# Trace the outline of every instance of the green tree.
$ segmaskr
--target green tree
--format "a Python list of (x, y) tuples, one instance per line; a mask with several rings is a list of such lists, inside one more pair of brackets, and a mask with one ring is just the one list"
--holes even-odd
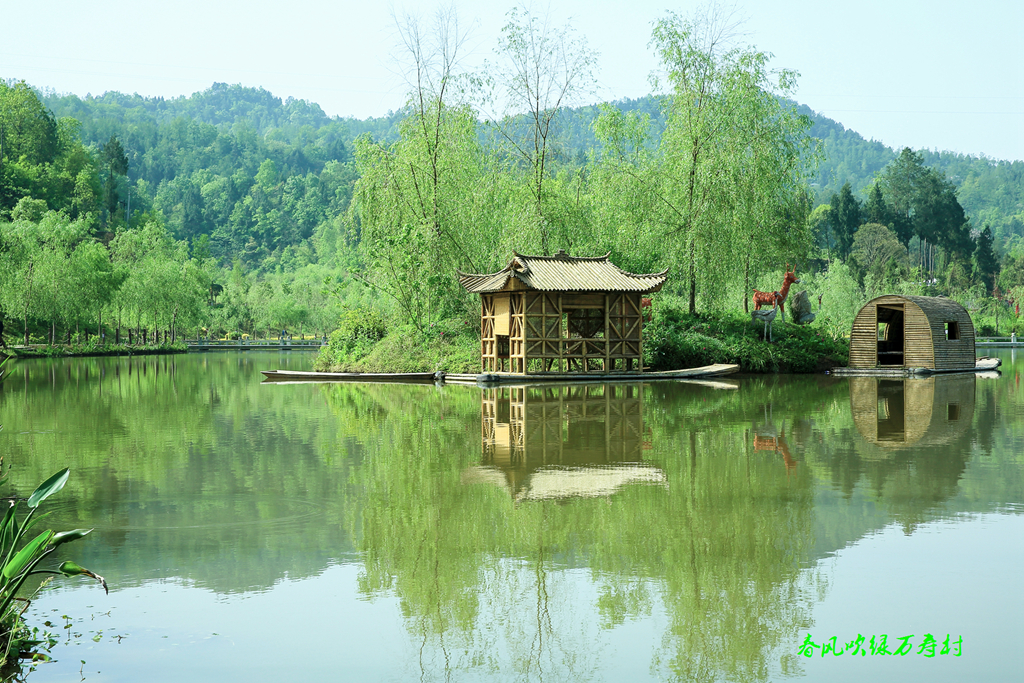
[(768, 53), (731, 46), (732, 25), (720, 9), (714, 8), (692, 20), (673, 13), (655, 22), (651, 43), (662, 62), (663, 82), (670, 94), (665, 98), (665, 129), (655, 156), (639, 152), (633, 165), (623, 148), (607, 156), (628, 178), (626, 192), (642, 191), (646, 196), (632, 203), (643, 222), (658, 226), (663, 242), (682, 276), (691, 312), (696, 311), (698, 294), (711, 306), (718, 305), (732, 272), (743, 272), (748, 280), (758, 265), (803, 258), (810, 243), (797, 156), (810, 147), (806, 132), (810, 122), (782, 104), (775, 95), (790, 92), (796, 82), (793, 72), (768, 72)]
[(484, 266), (493, 267), (493, 255), (502, 249), (492, 230), (499, 221), (507, 239), (514, 239), (518, 233), (514, 212), (504, 212), (503, 205), (511, 201), (511, 180), (490, 171), (480, 141), (475, 113), (460, 93), (461, 73), (456, 70), (463, 41), (453, 13), (439, 12), (432, 35), (424, 33), (419, 23), (409, 19), (399, 29), (410, 58), (409, 79), (413, 88), (407, 105), (407, 115), (399, 125), (399, 140), (390, 143), (363, 136), (356, 141), (357, 167), (361, 176), (356, 186), (355, 205), (366, 271), (360, 277), (396, 305), (403, 322), (421, 329), (433, 321), (464, 312), (469, 301), (453, 276), (455, 269), (479, 273)]
[(493, 118), (496, 129), (509, 148), (511, 155), (527, 168), (530, 176), (529, 185), (536, 212), (541, 253), (549, 254), (553, 252), (549, 225), (554, 213), (546, 208), (549, 193), (546, 184), (552, 173), (556, 156), (552, 147), (560, 114), (564, 107), (577, 103), (582, 96), (592, 93), (596, 86), (593, 71), (597, 54), (588, 47), (585, 39), (577, 36), (570, 26), (555, 28), (550, 26), (548, 17), (540, 18), (525, 10), (514, 8), (506, 14), (507, 22), (498, 41), (499, 66), (494, 64), (492, 78), (501, 92), (491, 94), (492, 101), (501, 100), (506, 112)]
[(839, 193), (833, 195), (830, 202), (831, 209), (830, 214), (831, 222), (838, 250), (839, 257), (844, 259), (848, 257), (853, 247), (854, 236), (861, 223), (861, 208), (858, 200), (854, 196), (850, 185), (847, 181), (842, 187)]
[(116, 176), (125, 176), (128, 171), (128, 159), (121, 142), (112, 134), (109, 139), (100, 150), (103, 163), (107, 170), (107, 179), (104, 184), (103, 193), (108, 227), (116, 217), (118, 212), (119, 197)]
[(987, 224), (978, 237), (972, 260), (974, 276), (984, 284), (986, 295), (992, 294), (998, 272), (998, 263), (993, 250), (993, 241), (991, 228)]
[(907, 246), (912, 236), (918, 237), (918, 263), (927, 264), (926, 254), (929, 242), (938, 245), (948, 252), (952, 258), (965, 261), (970, 257), (973, 246), (965, 213), (956, 196), (956, 188), (943, 174), (924, 165), (922, 155), (905, 148), (895, 160), (884, 169), (879, 181), (890, 206), (893, 228), (902, 243)]
[(885, 202), (880, 184), (877, 182), (871, 185), (867, 202), (864, 204), (862, 213), (866, 222), (885, 225), (889, 225), (892, 221), (890, 219), (890, 211)]
[(868, 274), (874, 276), (876, 282), (892, 285), (898, 277), (906, 274), (909, 264), (906, 247), (902, 245), (894, 232), (885, 225), (869, 223), (860, 227), (855, 234), (850, 257)]

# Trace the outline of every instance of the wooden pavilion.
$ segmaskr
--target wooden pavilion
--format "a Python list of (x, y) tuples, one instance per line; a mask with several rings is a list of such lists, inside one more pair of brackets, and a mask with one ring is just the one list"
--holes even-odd
[(504, 270), (491, 274), (457, 274), (465, 290), (481, 295), (481, 364), (484, 372), (538, 373), (543, 372), (626, 372), (643, 370), (641, 305), (643, 295), (659, 291), (667, 278), (667, 271), (654, 274), (634, 274), (623, 271), (608, 260), (608, 254), (600, 257), (573, 257), (560, 250), (555, 256), (527, 256), (516, 253)]
[(971, 318), (963, 306), (948, 298), (937, 297), (885, 295), (871, 300), (858, 313), (853, 324), (850, 342), (849, 369), (899, 368), (921, 368), (938, 372), (975, 369), (975, 332)]

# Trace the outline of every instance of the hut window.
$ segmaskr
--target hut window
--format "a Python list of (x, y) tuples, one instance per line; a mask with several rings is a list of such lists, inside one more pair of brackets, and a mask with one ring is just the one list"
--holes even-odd
[(510, 344), (508, 335), (497, 335), (497, 358), (509, 358), (510, 354)]
[(952, 321), (947, 321), (945, 324), (946, 339), (950, 341), (959, 340), (960, 336), (959, 326), (958, 322)]
[(947, 421), (958, 421), (960, 417), (960, 405), (957, 403), (948, 403), (947, 406)]
[(566, 315), (567, 336), (571, 338), (583, 338), (590, 339), (604, 336), (604, 311), (600, 309), (583, 308), (569, 311)]

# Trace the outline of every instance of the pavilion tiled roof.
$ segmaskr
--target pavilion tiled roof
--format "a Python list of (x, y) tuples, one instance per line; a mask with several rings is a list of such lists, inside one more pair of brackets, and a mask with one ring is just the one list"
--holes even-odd
[(512, 278), (517, 279), (529, 289), (544, 291), (595, 291), (606, 292), (630, 291), (647, 293), (659, 290), (667, 278), (667, 271), (653, 274), (633, 274), (622, 270), (608, 260), (609, 254), (598, 257), (573, 257), (560, 250), (557, 254), (550, 256), (530, 256), (514, 253), (514, 257), (504, 269), (492, 274), (470, 274), (458, 272), (459, 283), (470, 293), (492, 293), (505, 290)]

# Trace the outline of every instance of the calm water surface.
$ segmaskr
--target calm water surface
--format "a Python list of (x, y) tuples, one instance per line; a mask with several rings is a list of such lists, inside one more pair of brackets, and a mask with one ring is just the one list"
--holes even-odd
[[(46, 502), (56, 528), (95, 527), (94, 535), (62, 549), (109, 579), (110, 596), (83, 579), (49, 584), (28, 612), (33, 624), (50, 622), (63, 639), (31, 681), (160, 681), (287, 680), (618, 681), (654, 680), (1005, 681), (1019, 676), (1024, 555), (1024, 361), (1004, 352), (1003, 376), (897, 381), (802, 376), (750, 377), (711, 382), (494, 390), (453, 386), (261, 384), (260, 368), (309, 369), (311, 353), (230, 352), (162, 357), (20, 362), (0, 391), (0, 453), (22, 495), (62, 466), (73, 468), (68, 488)], [(864, 655), (844, 646), (864, 635), (863, 651), (885, 634), (891, 652), (909, 635), (909, 655)], [(918, 652), (928, 633), (937, 640), (934, 658)], [(810, 659), (799, 653), (808, 636), (814, 645)], [(834, 641), (841, 655), (820, 653)]]

